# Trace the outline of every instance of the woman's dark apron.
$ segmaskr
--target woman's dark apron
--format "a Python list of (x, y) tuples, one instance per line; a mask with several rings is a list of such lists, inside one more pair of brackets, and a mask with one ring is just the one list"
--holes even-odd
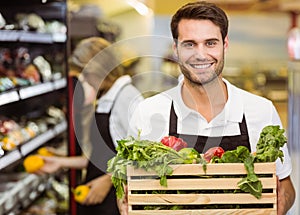
[[(86, 183), (102, 175), (106, 174), (106, 163), (109, 158), (104, 160), (106, 162), (100, 161), (101, 156), (105, 157), (112, 152), (116, 153), (112, 138), (109, 129), (109, 120), (111, 113), (111, 109), (109, 113), (95, 113), (95, 120), (92, 120), (91, 134), (92, 148), (91, 158), (87, 166)], [(119, 212), (116, 201), (115, 189), (113, 185), (110, 191), (102, 203), (100, 204), (88, 206), (83, 205), (79, 205), (77, 214), (84, 215), (119, 215)], [(99, 138), (99, 132), (100, 134), (102, 138)], [(107, 154), (107, 149), (110, 150)], [(105, 151), (104, 147), (107, 148)], [(105, 147), (107, 146), (110, 148)]]
[(251, 151), (248, 132), (247, 127), (245, 116), (243, 114), (243, 119), (241, 123), (239, 123), (240, 132), (241, 134), (240, 135), (228, 136), (222, 136), (212, 137), (196, 135), (178, 134), (177, 131), (177, 122), (178, 118), (175, 112), (173, 104), (173, 102), (171, 108), (170, 112), (169, 135), (179, 137), (186, 141), (188, 143), (188, 147), (194, 148), (200, 153), (205, 153), (209, 148), (213, 147), (218, 146), (222, 147), (225, 151), (229, 150), (233, 150), (237, 148), (237, 146), (245, 146)]

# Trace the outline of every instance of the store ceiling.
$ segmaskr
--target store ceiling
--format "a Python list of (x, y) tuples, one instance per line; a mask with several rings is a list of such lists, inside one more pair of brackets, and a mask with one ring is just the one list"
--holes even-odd
[[(97, 5), (106, 16), (112, 16), (123, 12), (131, 9), (129, 2), (137, 1), (142, 2), (152, 9), (155, 14), (166, 14), (164, 15), (172, 14), (178, 8), (185, 3), (192, 1), (193, 0), (69, 0), (72, 4), (80, 6), (84, 4), (92, 4)], [(213, 2), (221, 6), (226, 10), (231, 11), (271, 11), (269, 12), (278, 11), (291, 11), (300, 12), (300, 0), (210, 0), (208, 1)]]

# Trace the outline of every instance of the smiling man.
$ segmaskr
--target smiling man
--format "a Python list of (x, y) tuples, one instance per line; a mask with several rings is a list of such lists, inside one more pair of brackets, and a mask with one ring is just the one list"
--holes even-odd
[[(141, 130), (140, 138), (159, 141), (165, 136), (172, 135), (183, 139), (192, 147), (201, 153), (212, 147), (220, 146), (225, 150), (232, 150), (241, 145), (245, 146), (252, 152), (256, 151), (256, 146), (262, 129), (268, 125), (282, 125), (279, 115), (271, 101), (238, 88), (222, 77), (222, 73), (224, 65), (224, 56), (229, 46), (228, 31), (228, 18), (222, 9), (211, 3), (197, 1), (183, 6), (176, 12), (171, 21), (171, 29), (174, 42), (173, 47), (184, 78), (176, 87), (147, 99), (139, 104), (131, 120), (129, 135), (136, 137)], [(282, 149), (284, 153), (284, 163), (277, 159), (276, 170), (279, 181), (278, 186), (278, 215), (284, 215), (293, 204), (295, 197), (295, 192), (290, 177), (292, 166), (286, 144)]]

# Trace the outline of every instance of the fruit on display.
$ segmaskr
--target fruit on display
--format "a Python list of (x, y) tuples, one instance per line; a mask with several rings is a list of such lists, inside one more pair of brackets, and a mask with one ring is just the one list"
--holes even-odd
[(90, 190), (90, 188), (86, 185), (80, 185), (76, 187), (73, 191), (75, 201), (79, 203), (83, 203), (85, 200)]
[(43, 167), (44, 163), (44, 161), (40, 156), (36, 155), (30, 155), (28, 156), (24, 159), (23, 164), (24, 167), (26, 172), (31, 173), (33, 173), (37, 171), (42, 167)]

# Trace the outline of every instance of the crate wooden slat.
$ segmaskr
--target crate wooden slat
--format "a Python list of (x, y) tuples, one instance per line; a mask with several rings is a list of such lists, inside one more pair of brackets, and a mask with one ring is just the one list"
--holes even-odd
[[(137, 214), (142, 215), (168, 214), (177, 215), (216, 214), (255, 214), (276, 214), (277, 205), (276, 184), (276, 166), (274, 162), (272, 163), (255, 163), (255, 173), (259, 175), (265, 190), (260, 199), (255, 198), (252, 194), (240, 192), (232, 193), (240, 188), (236, 185), (246, 174), (244, 164), (231, 163), (229, 164), (207, 164), (206, 174), (201, 164), (172, 165), (173, 171), (172, 177), (167, 179), (168, 187), (161, 186), (155, 172), (147, 172), (142, 169), (136, 169), (131, 166), (127, 167), (129, 215), (133, 215)], [(170, 210), (141, 210), (139, 206), (171, 206), (174, 205), (183, 205), (186, 209)], [(207, 209), (204, 207), (213, 205), (238, 205), (249, 206), (236, 209)], [(152, 190), (163, 191), (170, 191), (174, 190), (187, 191), (186, 193), (178, 194), (151, 194)], [(194, 206), (201, 206), (197, 209), (189, 209), (189, 205)], [(271, 207), (264, 207), (266, 204)], [(221, 191), (226, 189), (226, 193)], [(251, 208), (254, 204), (256, 208)]]
[[(175, 202), (179, 204), (183, 203), (187, 205), (190, 204), (194, 205), (195, 204), (218, 204), (224, 200), (224, 194), (150, 194), (146, 195), (134, 194), (130, 194), (129, 200), (132, 204), (137, 205), (146, 205), (150, 203), (153, 205), (170, 205), (175, 203)], [(232, 193), (227, 193), (226, 196), (226, 204), (242, 204), (246, 202), (249, 204), (258, 204), (256, 203), (262, 204), (273, 203), (276, 198), (276, 193), (268, 193), (262, 194), (261, 200), (247, 194), (239, 194), (239, 195)]]
[[(239, 189), (237, 184), (242, 178), (207, 178), (197, 179), (193, 178), (189, 179), (188, 178), (176, 179), (168, 179), (168, 187), (161, 186), (159, 180), (154, 178), (155, 179), (137, 179), (128, 181), (128, 186), (130, 186), (132, 190), (188, 190), (199, 189), (203, 190), (212, 189), (216, 190), (233, 189)], [(264, 188), (274, 188), (274, 183), (276, 183), (276, 178), (259, 178), (262, 182)], [(146, 182), (147, 186), (144, 186)]]
[(129, 211), (129, 215), (153, 215), (157, 214), (162, 215), (275, 215), (277, 214), (276, 210), (272, 209), (222, 209), (216, 209), (212, 210), (196, 210), (198, 211), (192, 210), (161, 210), (157, 211), (147, 210), (141, 210)]

